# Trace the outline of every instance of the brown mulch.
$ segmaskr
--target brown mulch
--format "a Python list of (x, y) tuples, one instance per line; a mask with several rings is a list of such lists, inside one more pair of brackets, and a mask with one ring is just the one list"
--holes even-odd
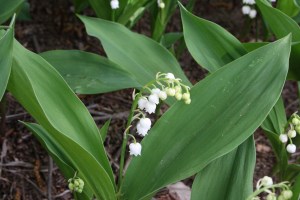
[[(0, 161), (0, 200), (14, 199), (18, 200), (47, 199), (47, 190), (51, 189), (51, 198), (56, 199), (69, 199), (73, 198), (68, 190), (66, 181), (56, 166), (51, 166), (52, 162), (47, 153), (29, 131), (17, 121), (34, 121), (11, 95), (6, 94), (7, 106), (5, 130), (1, 130), (0, 137), (1, 154)], [(103, 55), (104, 53), (98, 40), (87, 35), (84, 26), (74, 14), (71, 2), (66, 0), (46, 1), (30, 0), (30, 13), (33, 20), (25, 22), (18, 21), (16, 25), (15, 36), (25, 47), (37, 53), (56, 49), (78, 49), (97, 53)], [(118, 170), (117, 162), (120, 152), (122, 134), (126, 121), (127, 113), (131, 105), (131, 96), (132, 90), (123, 90), (116, 92), (98, 95), (90, 95), (80, 96), (90, 111), (99, 127), (103, 125), (105, 121), (112, 117), (108, 138), (105, 143), (114, 171)], [(200, 0), (196, 5), (194, 14), (217, 23), (231, 32), (242, 41), (251, 41), (255, 33), (254, 25), (261, 23), (257, 21), (250, 22), (242, 16), (240, 1)], [(257, 152), (257, 161), (254, 182), (265, 175), (271, 175), (275, 159), (268, 141), (260, 130), (255, 136)], [(180, 62), (187, 76), (194, 84), (205, 77), (206, 71), (199, 67), (186, 50), (181, 57)], [(287, 82), (283, 92), (288, 115), (292, 114), (298, 107), (297, 87), (294, 82)], [(167, 31), (181, 31), (181, 24), (179, 15), (177, 11), (169, 26)], [(149, 34), (149, 23), (146, 17), (134, 27), (135, 31)], [(158, 199), (163, 200), (172, 199), (168, 194), (168, 190), (164, 190), (159, 193)], [(184, 183), (191, 184), (191, 180), (187, 179)], [(92, 14), (88, 9), (85, 13)]]

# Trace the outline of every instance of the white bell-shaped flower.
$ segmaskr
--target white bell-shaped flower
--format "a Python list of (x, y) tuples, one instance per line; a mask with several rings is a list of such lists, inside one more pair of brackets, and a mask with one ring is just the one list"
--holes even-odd
[(147, 103), (145, 105), (145, 111), (150, 114), (154, 113), (156, 109), (156, 104), (149, 101), (147, 101)]
[(161, 100), (163, 101), (167, 99), (167, 93), (164, 91), (160, 91), (158, 95)]
[(141, 153), (142, 147), (140, 143), (132, 143), (129, 145), (130, 155), (134, 155), (135, 156), (141, 155)]
[(155, 88), (151, 90), (151, 94), (160, 95), (158, 94), (162, 91), (158, 88)]
[(261, 180), (261, 185), (264, 186), (269, 186), (273, 185), (273, 182), (272, 178), (268, 176), (264, 176)]
[(148, 101), (155, 104), (159, 104), (159, 99), (158, 95), (154, 94), (152, 94), (148, 97)]
[(139, 122), (137, 123), (139, 124), (144, 128), (150, 129), (151, 127), (151, 120), (148, 118), (141, 118)]
[(110, 4), (112, 9), (116, 9), (119, 8), (119, 1), (117, 0), (111, 0)]
[(167, 73), (165, 76), (165, 78), (169, 79), (165, 82), (172, 83), (175, 81), (175, 77), (173, 73)]
[(252, 19), (254, 19), (256, 17), (257, 13), (258, 12), (254, 9), (251, 9), (249, 13), (249, 17)]
[(249, 15), (249, 14), (251, 10), (250, 6), (246, 5), (242, 7), (242, 13), (245, 15)]
[(285, 134), (281, 134), (279, 135), (279, 139), (282, 143), (286, 143), (288, 140), (288, 136)]
[(142, 110), (145, 109), (146, 105), (148, 101), (145, 97), (141, 97), (138, 101), (138, 108)]
[(288, 136), (288, 137), (292, 138), (296, 137), (296, 133), (297, 134), (295, 130), (289, 130), (287, 134)]
[(291, 153), (295, 153), (296, 151), (296, 146), (293, 144), (288, 144), (286, 148), (287, 152)]

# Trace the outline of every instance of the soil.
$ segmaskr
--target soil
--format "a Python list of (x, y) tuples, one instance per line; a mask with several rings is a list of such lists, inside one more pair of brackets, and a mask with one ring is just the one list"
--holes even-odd
[[(62, 175), (49, 156), (34, 137), (19, 121), (34, 121), (11, 95), (7, 92), (6, 97), (7, 104), (5, 126), (1, 125), (0, 144), (1, 149), (0, 166), (0, 200), (13, 199), (17, 200), (44, 199), (72, 199), (72, 195), (68, 189), (66, 181)], [(84, 26), (74, 14), (74, 9), (70, 0), (45, 1), (29, 0), (31, 21), (17, 21), (15, 28), (15, 37), (27, 48), (36, 53), (58, 49), (78, 49), (105, 55), (98, 39), (87, 36)], [(80, 96), (90, 111), (99, 127), (103, 125), (107, 119), (112, 118), (108, 137), (105, 143), (114, 171), (118, 170), (118, 159), (120, 152), (122, 134), (126, 121), (126, 117), (131, 105), (131, 96), (132, 90), (123, 90), (116, 92), (98, 95), (90, 95)], [(258, 30), (254, 28), (260, 25), (260, 20), (251, 21), (242, 15), (240, 1), (234, 0), (230, 1), (214, 0), (197, 0), (194, 13), (199, 16), (212, 21), (224, 27), (242, 41), (253, 41)], [(266, 175), (271, 176), (275, 160), (269, 143), (260, 128), (255, 135), (257, 154), (254, 182)], [(191, 82), (195, 83), (204, 78), (207, 72), (199, 67), (186, 50), (180, 58), (180, 63)], [(283, 94), (288, 116), (297, 110), (299, 103), (297, 95), (297, 86), (295, 82), (287, 81)], [(167, 28), (168, 32), (181, 30), (180, 14), (176, 12)], [(149, 23), (146, 16), (134, 28), (135, 32), (149, 34)], [(165, 188), (157, 195), (157, 199), (172, 199)], [(188, 186), (192, 184), (191, 178), (184, 181)], [(92, 16), (94, 11), (86, 10), (85, 14)]]

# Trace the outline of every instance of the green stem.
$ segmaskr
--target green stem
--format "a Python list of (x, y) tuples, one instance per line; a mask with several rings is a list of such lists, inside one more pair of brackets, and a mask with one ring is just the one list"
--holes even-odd
[[(123, 139), (121, 150), (120, 166), (119, 173), (118, 188), (120, 192), (122, 184), (123, 178), (123, 171), (125, 159), (126, 149), (128, 138), (129, 129), (128, 129), (124, 132)], [(128, 119), (126, 126), (127, 127), (129, 127), (132, 121), (133, 115), (134, 117), (134, 112), (136, 109), (138, 102), (139, 99), (141, 95), (141, 93), (140, 92), (137, 96), (136, 94), (135, 100), (133, 102)]]
[(286, 184), (284, 184), (288, 182), (284, 182), (276, 184), (270, 186), (262, 187), (261, 189), (257, 190), (245, 200), (251, 200), (255, 197), (259, 195), (259, 194), (263, 192), (267, 189), (280, 188), (284, 187), (287, 188)]

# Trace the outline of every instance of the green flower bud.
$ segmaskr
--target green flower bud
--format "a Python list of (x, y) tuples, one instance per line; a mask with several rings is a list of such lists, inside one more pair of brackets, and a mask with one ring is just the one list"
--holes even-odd
[(281, 195), (285, 198), (283, 199), (291, 199), (293, 195), (292, 191), (290, 190), (284, 190), (286, 191), (282, 191)]
[(183, 93), (182, 98), (182, 99), (186, 101), (186, 100), (190, 99), (190, 94), (188, 93)]
[(266, 200), (276, 200), (276, 195), (274, 193), (270, 193), (266, 198)]
[(299, 134), (300, 132), (300, 125), (297, 125), (295, 128), (295, 129)]
[(300, 120), (298, 118), (294, 117), (292, 120), (292, 124), (296, 126), (300, 124)]
[(68, 187), (72, 192), (74, 189), (74, 184), (70, 182), (68, 185)]
[(74, 180), (74, 185), (77, 186), (79, 186), (79, 180), (77, 179)]
[(277, 199), (278, 200), (287, 200), (281, 195), (279, 195)]
[(182, 99), (182, 94), (179, 92), (175, 94), (175, 97), (178, 101)]
[(186, 101), (185, 99), (185, 104), (190, 104), (191, 103), (191, 99), (187, 99)]

